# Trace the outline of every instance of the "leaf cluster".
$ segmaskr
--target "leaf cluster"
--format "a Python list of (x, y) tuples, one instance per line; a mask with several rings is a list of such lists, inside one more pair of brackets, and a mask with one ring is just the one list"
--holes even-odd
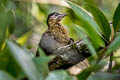
[[(111, 66), (113, 61), (115, 61), (114, 54), (115, 56), (115, 51), (119, 49), (120, 45), (120, 35), (119, 31), (120, 27), (120, 2), (118, 5), (113, 16), (112, 24), (110, 24), (108, 20), (102, 11), (95, 6), (89, 3), (85, 3), (84, 5), (85, 7), (83, 8), (69, 1), (67, 1), (67, 2), (77, 17), (77, 22), (72, 24), (74, 25), (73, 26), (78, 33), (81, 38), (85, 41), (90, 51), (91, 55), (91, 57), (89, 57), (90, 67), (84, 70), (78, 75), (76, 77), (80, 80), (118, 80), (120, 79), (119, 68), (120, 63), (117, 63), (113, 66)], [(36, 56), (31, 52), (29, 48), (24, 46), (28, 38), (31, 34), (31, 32), (28, 32), (23, 35), (17, 39), (10, 38), (14, 35), (16, 24), (16, 20), (19, 16), (17, 15), (22, 15), (22, 11), (20, 7), (21, 6), (18, 6), (16, 1), (12, 0), (0, 0), (0, 80), (22, 80), (26, 79), (31, 80), (74, 80), (76, 79), (72, 76), (71, 76), (64, 70), (49, 71), (48, 64), (48, 63), (51, 59), (51, 57), (46, 56), (44, 52), (40, 49), (39, 50), (42, 56), (38, 57), (34, 57)], [(104, 67), (107, 61), (108, 60), (110, 61), (108, 70), (103, 70), (103, 72), (100, 71), (104, 68)], [(30, 24), (26, 21), (26, 25)], [(25, 20), (29, 19), (30, 18), (26, 18)], [(110, 60), (108, 59), (110, 56)]]

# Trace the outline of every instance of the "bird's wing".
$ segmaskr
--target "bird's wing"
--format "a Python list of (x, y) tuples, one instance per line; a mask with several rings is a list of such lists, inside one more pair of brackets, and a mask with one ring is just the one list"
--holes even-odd
[(53, 39), (55, 38), (51, 35), (46, 34), (42, 36), (40, 42), (39, 47), (40, 45), (40, 49), (41, 48), (48, 54), (49, 54), (53, 53), (55, 49), (61, 46), (61, 44), (57, 42), (55, 42), (57, 41)]

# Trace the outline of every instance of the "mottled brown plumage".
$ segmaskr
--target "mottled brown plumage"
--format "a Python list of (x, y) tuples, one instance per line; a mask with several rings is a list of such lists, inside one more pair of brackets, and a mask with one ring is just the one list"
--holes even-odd
[(43, 49), (47, 55), (49, 55), (53, 53), (56, 48), (63, 46), (65, 46), (71, 43), (71, 39), (68, 34), (68, 33), (64, 27), (60, 24), (60, 22), (65, 15), (66, 17), (66, 14), (62, 14), (55, 12), (48, 15), (47, 23), (48, 27), (48, 28), (42, 36), (39, 44), (39, 47)]
[[(50, 14), (49, 13), (47, 20), (48, 29), (44, 32), (41, 38), (39, 45), (39, 47), (43, 49), (46, 54), (48, 55), (53, 54), (51, 53), (58, 54), (55, 58), (51, 60), (48, 64), (49, 64), (49, 68), (50, 70), (61, 69), (66, 69), (78, 63), (83, 60), (87, 57), (89, 56), (85, 56), (82, 54), (85, 54), (89, 52), (88, 49), (83, 41), (78, 42), (81, 44), (77, 47), (74, 46), (78, 44), (76, 43), (75, 43), (71, 45), (68, 44), (73, 43), (73, 40), (69, 37), (68, 33), (64, 27), (60, 24), (60, 22), (65, 15), (66, 17), (66, 14), (62, 14), (55, 12)], [(65, 46), (68, 45), (70, 46), (62, 49), (57, 49), (57, 48)], [(38, 54), (37, 52), (37, 56), (39, 56)], [(55, 50), (56, 49), (58, 50)]]

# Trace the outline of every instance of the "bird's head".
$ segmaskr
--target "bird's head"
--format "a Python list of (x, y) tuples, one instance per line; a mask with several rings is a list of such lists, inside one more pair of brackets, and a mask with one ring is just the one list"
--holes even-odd
[(50, 13), (48, 16), (47, 21), (47, 25), (55, 24), (60, 22), (62, 19), (62, 18), (66, 16), (68, 14), (61, 14), (57, 12), (52, 12), (54, 13)]

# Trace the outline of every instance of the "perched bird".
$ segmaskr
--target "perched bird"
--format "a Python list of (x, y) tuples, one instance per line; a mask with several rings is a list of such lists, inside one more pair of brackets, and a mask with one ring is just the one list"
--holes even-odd
[[(61, 14), (57, 12), (52, 12), (54, 13), (51, 13), (48, 15), (47, 22), (48, 29), (44, 32), (41, 38), (40, 42), (38, 46), (44, 50), (44, 51), (47, 55), (51, 55), (52, 53), (57, 54), (59, 53), (60, 54), (56, 56), (58, 57), (56, 57), (51, 61), (49, 63), (49, 68), (50, 70), (61, 69), (66, 69), (78, 63), (83, 60), (87, 57), (89, 56), (87, 56), (82, 55), (88, 53), (88, 50), (86, 46), (83, 42), (82, 40), (80, 48), (81, 51), (80, 51), (75, 48), (69, 48), (59, 52), (55, 53), (54, 52), (57, 48), (69, 45), (69, 44), (74, 43), (74, 40), (71, 38), (69, 36), (67, 31), (64, 27), (64, 26), (61, 25), (60, 22), (67, 14)], [(37, 50), (36, 56), (39, 56), (39, 54)]]
[(43, 49), (46, 54), (49, 55), (52, 53), (53, 53), (54, 50), (59, 47), (68, 45), (69, 44), (74, 41), (69, 37), (68, 33), (64, 27), (60, 24), (60, 21), (68, 14), (61, 14), (57, 12), (52, 12), (54, 13), (51, 13), (48, 15), (47, 22), (48, 29), (44, 32), (41, 38), (39, 45), (39, 47)]

